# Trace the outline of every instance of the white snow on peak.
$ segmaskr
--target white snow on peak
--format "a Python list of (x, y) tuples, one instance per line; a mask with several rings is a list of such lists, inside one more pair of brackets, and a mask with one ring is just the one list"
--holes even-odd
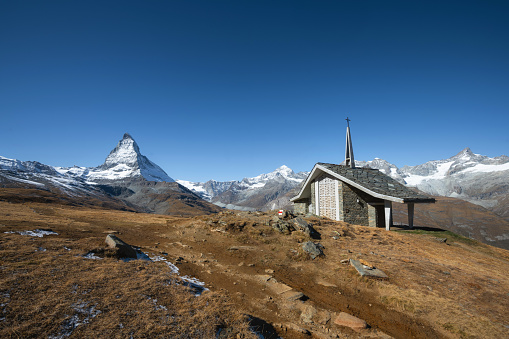
[(249, 186), (249, 188), (258, 188), (262, 187), (270, 180), (274, 180), (278, 178), (300, 182), (302, 179), (296, 177), (294, 172), (290, 168), (284, 165), (271, 172), (266, 174), (262, 174), (255, 177), (249, 178), (244, 178), (242, 181), (243, 184)]
[(409, 174), (408, 176), (404, 177), (404, 179), (409, 186), (416, 186), (422, 182), (426, 180), (434, 179), (437, 180), (444, 179), (451, 166), (454, 162), (455, 161), (447, 161), (449, 162), (442, 163), (437, 165), (437, 167), (436, 172), (430, 175), (422, 176), (421, 175)]
[(484, 165), (486, 164), (478, 164), (472, 167), (470, 167), (462, 171), (463, 172), (485, 172), (483, 173), (489, 172), (493, 172), (504, 171), (509, 170), (509, 161), (508, 163), (500, 164)]
[(208, 194), (206, 190), (202, 185), (204, 184), (200, 183), (197, 183), (189, 181), (183, 180), (176, 180), (176, 182), (190, 190), (194, 192), (199, 192), (199, 193), (207, 195)]
[(54, 168), (60, 173), (79, 177), (91, 182), (128, 179), (133, 178), (142, 177), (149, 181), (166, 182), (173, 182), (174, 180), (166, 174), (166, 172), (157, 165), (141, 154), (139, 147), (135, 141), (130, 135), (126, 133), (116, 146), (110, 153), (103, 164), (100, 166), (91, 168), (81, 167), (62, 168), (60, 167)]
[(130, 135), (126, 133), (123, 138), (118, 144), (110, 153), (106, 159), (104, 165), (109, 166), (114, 166), (118, 164), (135, 164), (138, 160), (138, 158), (141, 154), (138, 145)]

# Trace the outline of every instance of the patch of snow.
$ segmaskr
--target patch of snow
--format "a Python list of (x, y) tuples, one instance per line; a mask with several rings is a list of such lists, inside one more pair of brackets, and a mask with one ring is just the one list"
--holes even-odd
[(88, 259), (92, 259), (97, 260), (102, 259), (104, 259), (100, 257), (95, 255), (95, 253), (91, 252), (88, 253), (84, 255), (83, 254), (83, 258)]
[(158, 300), (155, 298), (153, 298), (149, 296), (147, 296), (147, 299), (151, 301), (154, 305), (154, 307), (156, 311), (159, 310), (165, 310), (166, 312), (167, 308), (167, 307), (163, 305), (158, 305), (157, 302)]
[[(194, 292), (196, 296), (200, 296), (203, 292), (209, 290), (203, 286), (206, 284), (193, 277), (187, 276), (178, 276), (184, 282), (183, 285), (191, 288)], [(149, 258), (155, 262), (160, 261), (166, 263), (170, 269), (173, 274), (179, 275), (179, 269), (165, 258), (161, 256), (153, 256)]]
[(7, 292), (0, 292), (0, 308), (1, 312), (0, 317), (0, 322), (2, 322), (6, 320), (5, 314), (6, 315), (7, 313), (7, 307), (10, 300), (10, 294)]
[(4, 174), (3, 174), (6, 178), (15, 181), (20, 182), (37, 186), (41, 187), (45, 187), (45, 185), (44, 184), (29, 180), (19, 178), (11, 176)]
[(503, 233), (505, 234), (495, 236), (496, 239), (500, 241), (507, 240), (509, 240), (509, 234), (507, 234)]
[(47, 337), (50, 339), (60, 339), (71, 336), (71, 335), (76, 328), (81, 325), (90, 323), (90, 321), (98, 315), (102, 313), (101, 311), (96, 309), (97, 305), (92, 306), (88, 306), (89, 302), (84, 302), (80, 300), (79, 302), (72, 305), (73, 309), (75, 313), (67, 319), (62, 323), (60, 333), (56, 335), (51, 335)]
[(500, 164), (487, 165), (483, 164), (478, 164), (472, 167), (470, 167), (462, 171), (463, 172), (476, 172), (481, 173), (492, 172), (496, 172), (509, 170), (509, 161), (508, 163)]
[(166, 258), (160, 256), (156, 256), (154, 257), (150, 257), (151, 260), (155, 262), (160, 261), (164, 262), (167, 264), (171, 271), (171, 273), (177, 274), (177, 275), (179, 274), (179, 270), (175, 265), (168, 261), (167, 260)]
[(213, 204), (223, 208), (236, 210), (247, 211), (256, 211), (256, 208), (252, 208), (248, 207), (235, 205), (231, 204), (226, 204), (219, 202), (213, 202)]
[(51, 231), (36, 229), (37, 230), (29, 231), (13, 231), (3, 232), (6, 233), (10, 233), (12, 234), (17, 233), (21, 235), (25, 235), (37, 237), (42, 237), (46, 235), (58, 235), (58, 233)]
[(410, 186), (416, 186), (422, 182), (428, 180), (437, 179), (435, 180), (440, 180), (445, 178), (447, 173), (454, 161), (450, 161), (448, 162), (442, 163), (437, 165), (437, 167), (436, 172), (431, 175), (425, 176), (410, 174), (409, 175), (404, 177), (405, 182)]
[(190, 190), (195, 192), (206, 193), (207, 193), (205, 189), (202, 185), (202, 183), (196, 183), (184, 180), (176, 180), (176, 182)]

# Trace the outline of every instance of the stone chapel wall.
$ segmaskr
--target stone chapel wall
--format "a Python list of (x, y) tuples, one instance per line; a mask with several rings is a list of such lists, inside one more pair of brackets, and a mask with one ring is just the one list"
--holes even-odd
[(340, 182), (340, 186), (342, 186), (342, 193), (340, 196), (340, 203), (343, 207), (343, 221), (353, 224), (365, 226), (370, 226), (369, 210), (367, 200), (369, 200), (367, 194), (345, 183)]

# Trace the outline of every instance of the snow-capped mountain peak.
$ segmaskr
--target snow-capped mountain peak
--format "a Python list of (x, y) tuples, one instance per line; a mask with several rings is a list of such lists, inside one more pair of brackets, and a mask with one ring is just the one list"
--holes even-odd
[(173, 182), (174, 180), (166, 174), (166, 172), (157, 165), (141, 154), (139, 147), (130, 134), (125, 133), (123, 137), (118, 143), (116, 147), (111, 151), (102, 165), (90, 168), (80, 167), (61, 168), (57, 167), (56, 170), (61, 173), (82, 178), (90, 182), (101, 182), (99, 183), (121, 180), (126, 180), (139, 178), (143, 178), (149, 181), (166, 182)]
[(142, 155), (141, 155), (139, 147), (133, 138), (126, 132), (123, 137), (119, 142), (116, 147), (112, 150), (106, 159), (104, 165), (106, 166), (122, 164), (135, 164)]

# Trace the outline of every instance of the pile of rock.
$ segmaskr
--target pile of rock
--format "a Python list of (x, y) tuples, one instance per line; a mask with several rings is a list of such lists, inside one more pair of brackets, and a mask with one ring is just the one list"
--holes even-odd
[(301, 231), (303, 232), (312, 238), (318, 238), (319, 236), (318, 232), (313, 228), (312, 224), (308, 223), (301, 217), (297, 217), (292, 213), (288, 211), (283, 211), (280, 215), (276, 215), (269, 221), (269, 225), (276, 230), (284, 234), (290, 234), (294, 231)]

